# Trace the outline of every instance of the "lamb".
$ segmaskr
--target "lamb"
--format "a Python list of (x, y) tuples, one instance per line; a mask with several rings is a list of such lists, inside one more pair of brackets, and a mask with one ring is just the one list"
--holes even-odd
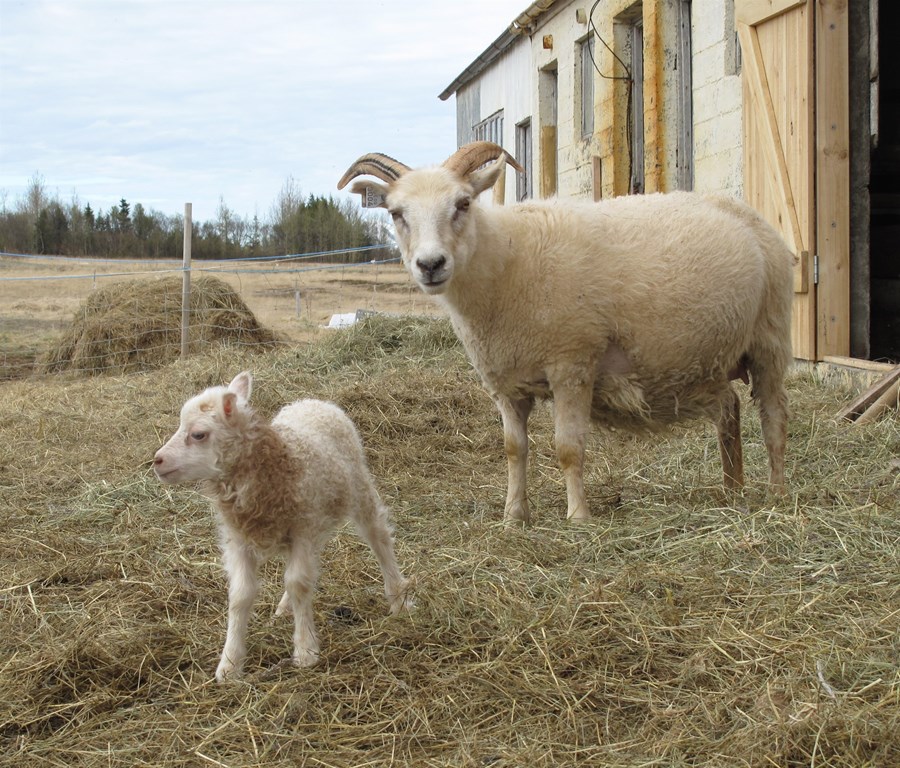
[(178, 432), (154, 455), (154, 470), (160, 481), (170, 484), (200, 482), (218, 513), (223, 560), (228, 579), (228, 616), (226, 640), (216, 672), (218, 682), (240, 675), (245, 657), (248, 620), (258, 588), (257, 568), (261, 562), (276, 554), (285, 556), (284, 592), (275, 615), (294, 613), (293, 663), (303, 667), (315, 664), (319, 656), (319, 644), (313, 618), (312, 599), (318, 576), (321, 552), (339, 525), (351, 518), (362, 538), (368, 543), (380, 564), (391, 615), (410, 609), (409, 584), (397, 565), (387, 510), (379, 496), (366, 463), (362, 442), (352, 420), (335, 404), (307, 398), (283, 407), (269, 425), (249, 404), (253, 378), (249, 372), (241, 372), (228, 385), (209, 388), (183, 404)]
[(527, 421), (537, 398), (553, 397), (557, 459), (566, 481), (569, 519), (590, 517), (583, 481), (584, 446), (591, 422), (632, 431), (656, 430), (683, 419), (712, 418), (716, 423), (726, 489), (743, 486), (739, 397), (730, 381), (751, 378), (768, 455), (770, 487), (783, 492), (788, 407), (784, 379), (791, 360), (792, 254), (778, 234), (754, 211), (738, 200), (688, 193), (638, 195), (600, 201), (534, 201), (508, 206), (481, 207), (476, 196), (494, 185), (507, 163), (522, 170), (498, 144), (477, 141), (461, 148), (440, 166), (414, 169), (378, 152), (361, 156), (337, 184), (340, 190), (357, 176), (374, 176), (386, 184), (360, 179), (350, 187), (368, 204), (386, 208), (392, 216), (403, 262), (418, 286), (440, 302), (501, 415), (508, 466), (505, 519), (529, 522), (526, 476), (528, 448)]

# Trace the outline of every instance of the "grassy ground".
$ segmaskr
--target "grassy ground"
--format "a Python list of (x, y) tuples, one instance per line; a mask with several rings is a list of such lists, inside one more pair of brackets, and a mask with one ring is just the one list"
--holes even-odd
[[(501, 524), (506, 469), (499, 420), (444, 320), (379, 319), (308, 345), (258, 354), (221, 347), (150, 373), (82, 378), (66, 375), (0, 383), (0, 764), (25, 768), (52, 766), (546, 766), (890, 766), (900, 764), (900, 427), (896, 413), (865, 428), (836, 423), (832, 416), (857, 392), (851, 379), (792, 375), (787, 500), (768, 498), (763, 487), (766, 461), (754, 408), (743, 402), (747, 491), (735, 497), (723, 493), (713, 426), (696, 423), (650, 440), (596, 432), (589, 446), (587, 485), (594, 518), (584, 525), (565, 522), (565, 489), (554, 459), (549, 406), (533, 415), (530, 493), (535, 524), (524, 531)], [(416, 612), (388, 619), (374, 559), (348, 528), (327, 549), (315, 608), (324, 654), (319, 666), (304, 671), (280, 664), (290, 653), (290, 622), (271, 618), (280, 593), (278, 563), (269, 564), (251, 632), (246, 680), (222, 686), (212, 680), (224, 635), (225, 592), (213, 525), (205, 500), (188, 488), (164, 487), (153, 479), (149, 459), (176, 426), (183, 399), (248, 367), (254, 371), (256, 406), (267, 414), (300, 395), (325, 397), (344, 406), (360, 427), (379, 487), (393, 512), (400, 563), (416, 580)]]
[[(350, 313), (361, 309), (394, 314), (440, 314), (436, 305), (415, 287), (400, 263), (349, 265), (317, 264), (308, 262), (267, 264), (205, 261), (194, 263), (194, 281), (204, 274), (224, 279), (241, 297), (260, 324), (293, 343), (318, 339), (333, 314)], [(90, 297), (100, 289), (113, 289), (117, 284), (137, 280), (156, 281), (165, 276), (181, 279), (181, 262), (144, 262), (74, 259), (32, 259), (0, 255), (0, 381), (30, 375), (35, 359), (69, 330)]]

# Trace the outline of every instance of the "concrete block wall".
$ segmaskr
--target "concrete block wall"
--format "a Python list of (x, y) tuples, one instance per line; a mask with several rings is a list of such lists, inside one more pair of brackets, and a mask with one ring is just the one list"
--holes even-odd
[(736, 68), (736, 47), (734, 19), (734, 0), (694, 0), (692, 10), (694, 173), (694, 190), (709, 193), (722, 193), (738, 197), (742, 196), (743, 152), (742, 85), (740, 72)]

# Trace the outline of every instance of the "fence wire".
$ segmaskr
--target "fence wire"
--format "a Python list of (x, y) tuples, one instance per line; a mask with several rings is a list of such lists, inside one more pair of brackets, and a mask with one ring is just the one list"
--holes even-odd
[[(113, 260), (10, 254), (0, 253), (0, 381), (60, 371), (79, 373), (124, 372), (162, 364), (179, 351), (182, 314), (180, 290), (165, 292), (150, 311), (140, 294), (164, 281), (181, 281), (185, 270), (180, 260)], [(191, 304), (189, 312), (189, 351), (195, 354), (208, 344), (221, 341), (240, 346), (304, 343), (330, 328), (341, 327), (368, 313), (415, 314), (440, 314), (440, 310), (416, 289), (400, 264), (385, 245), (341, 251), (213, 261), (195, 261), (191, 267), (192, 294), (203, 290), (204, 278), (214, 278), (230, 286), (237, 300), (216, 297), (213, 308)], [(362, 252), (371, 259), (352, 263), (330, 263), (325, 261), (343, 255), (360, 256)]]

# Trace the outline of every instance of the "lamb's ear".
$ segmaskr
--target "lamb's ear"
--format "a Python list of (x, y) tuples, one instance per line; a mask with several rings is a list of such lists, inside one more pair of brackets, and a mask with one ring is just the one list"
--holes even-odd
[(249, 401), (252, 389), (252, 374), (248, 371), (243, 371), (234, 377), (228, 386), (227, 391), (235, 394), (245, 402)]
[(476, 195), (487, 189), (493, 187), (500, 175), (504, 171), (507, 161), (507, 155), (504, 153), (492, 163), (481, 169), (474, 171), (468, 175), (468, 182), (473, 186)]
[(226, 420), (232, 419), (238, 407), (238, 394), (229, 390), (222, 395), (222, 412)]

